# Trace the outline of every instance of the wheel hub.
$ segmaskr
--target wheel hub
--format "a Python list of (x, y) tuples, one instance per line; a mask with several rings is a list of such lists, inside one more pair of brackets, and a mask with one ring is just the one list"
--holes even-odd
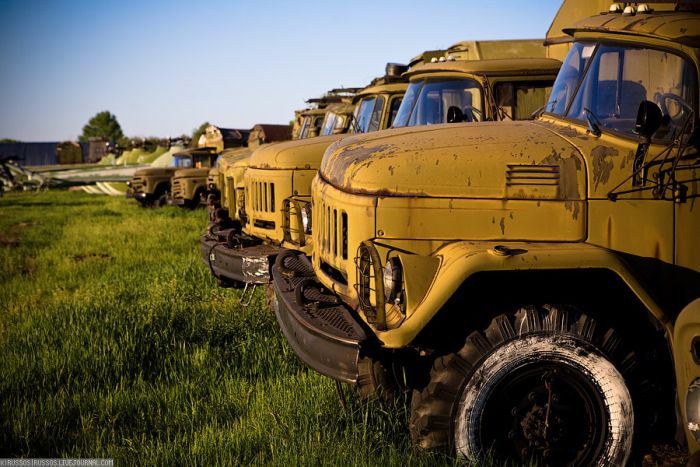
[[(523, 460), (538, 459), (546, 465), (586, 464), (587, 454), (594, 449), (601, 439), (597, 424), (605, 410), (602, 401), (597, 400), (596, 393), (582, 374), (568, 369), (561, 370), (555, 365), (540, 365), (529, 365), (512, 374), (491, 396), (485, 412), (485, 422), (482, 428), (482, 440), (490, 439), (496, 452), (511, 452), (508, 457)], [(508, 429), (498, 423), (499, 417), (502, 422), (507, 420)], [(496, 405), (511, 403), (504, 408)]]

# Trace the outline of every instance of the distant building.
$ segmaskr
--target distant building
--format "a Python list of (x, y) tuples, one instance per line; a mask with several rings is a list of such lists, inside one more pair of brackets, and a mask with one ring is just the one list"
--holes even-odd
[(80, 142), (83, 154), (83, 161), (92, 163), (100, 161), (108, 152), (109, 146), (109, 142), (101, 138), (89, 138), (88, 142)]
[(15, 143), (0, 143), (0, 156), (16, 157), (19, 164), (27, 166), (54, 165), (58, 163), (58, 142), (17, 142)]

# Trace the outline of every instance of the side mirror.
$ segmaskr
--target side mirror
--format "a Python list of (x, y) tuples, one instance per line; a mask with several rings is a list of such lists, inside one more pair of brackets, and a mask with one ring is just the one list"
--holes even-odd
[(446, 119), (447, 123), (451, 123), (460, 122), (464, 121), (464, 115), (462, 111), (459, 107), (454, 106), (450, 106), (448, 109)]
[(661, 125), (662, 121), (662, 113), (659, 107), (651, 101), (645, 100), (640, 103), (636, 119), (634, 132), (646, 138), (650, 138), (658, 129)]

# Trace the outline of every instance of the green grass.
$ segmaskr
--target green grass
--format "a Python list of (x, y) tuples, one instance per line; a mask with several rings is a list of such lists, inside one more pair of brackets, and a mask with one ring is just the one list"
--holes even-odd
[(289, 348), (259, 290), (249, 309), (238, 305), (240, 291), (220, 289), (206, 267), (199, 261), (198, 238), (206, 223), (204, 211), (189, 211), (175, 208), (141, 209), (131, 200), (76, 192), (52, 191), (39, 194), (11, 193), (0, 199), (0, 457), (114, 457), (118, 465), (224, 465), (237, 464), (292, 465), (436, 465), (455, 464), (450, 458), (414, 454), (407, 433), (407, 410), (358, 401), (347, 388), (348, 407), (340, 407), (333, 382), (306, 368)]

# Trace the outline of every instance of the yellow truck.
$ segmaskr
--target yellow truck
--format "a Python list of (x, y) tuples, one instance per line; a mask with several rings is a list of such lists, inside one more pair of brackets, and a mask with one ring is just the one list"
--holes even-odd
[(240, 177), (242, 181), (242, 174), (252, 151), (265, 144), (284, 141), (291, 139), (292, 129), (290, 125), (257, 124), (250, 130), (246, 148), (233, 148), (222, 151), (216, 165), (209, 170), (206, 182), (207, 190), (206, 202), (209, 212), (210, 222), (226, 225), (239, 225), (238, 210), (234, 208), (230, 213), (228, 207), (228, 197), (236, 198), (235, 187), (233, 183), (234, 173), (228, 173), (231, 178), (230, 183), (226, 183), (227, 171), (241, 171)]
[[(526, 118), (545, 103), (546, 92), (551, 86), (561, 63), (554, 59), (532, 58), (477, 60), (458, 60), (453, 53), (457, 47), (453, 46), (443, 56), (443, 60), (415, 64), (409, 71), (391, 64), (386, 68), (395, 72), (375, 82), (356, 95), (355, 133), (365, 133), (393, 126), (397, 127), (490, 120)], [(201, 256), (218, 277), (245, 284), (267, 284), (270, 279), (270, 266), (280, 248), (298, 249), (308, 255), (312, 253), (310, 183), (316, 172), (323, 152), (341, 136), (330, 136), (332, 125), (326, 124), (327, 137), (307, 142), (273, 146), (255, 153), (245, 176), (246, 188), (251, 194), (247, 199), (245, 216), (248, 221), (240, 235), (228, 234), (225, 241), (207, 236), (201, 238)], [(498, 50), (499, 56), (521, 55), (523, 45), (533, 41), (501, 41)], [(536, 53), (542, 53), (543, 48), (540, 40)], [(406, 92), (406, 79), (411, 82)], [(397, 71), (405, 73), (399, 79)], [(459, 47), (466, 54), (463, 44)]]
[[(304, 230), (304, 216), (309, 213), (310, 184), (325, 149), (351, 128), (355, 131), (368, 131), (387, 127), (406, 86), (399, 76), (393, 75), (378, 79), (362, 90), (352, 89), (353, 97), (351, 101), (347, 90), (333, 90), (321, 100), (312, 99), (307, 102), (324, 107), (325, 117), (319, 126), (321, 135), (311, 139), (304, 122), (301, 126), (300, 135), (307, 138), (262, 147), (252, 154), (244, 175), (244, 205), (238, 207), (243, 229), (214, 227), (201, 237), (200, 250), (202, 260), (223, 285), (236, 287), (254, 285), (249, 294), (241, 297), (242, 302), (248, 302), (257, 285), (268, 284), (270, 280), (269, 269), (274, 256), (282, 243), (299, 244), (303, 248), (309, 232)], [(302, 116), (310, 119), (316, 113), (307, 113)]]
[[(208, 205), (210, 222), (207, 230), (209, 234), (221, 237), (223, 229), (229, 234), (232, 228), (239, 232), (241, 227), (240, 214), (245, 211), (244, 200), (243, 175), (248, 166), (252, 152), (264, 144), (288, 140), (286, 129), (280, 134), (281, 130), (272, 125), (265, 125), (251, 131), (249, 142), (246, 148), (238, 148), (234, 150), (226, 151), (226, 157), (221, 160), (222, 166), (214, 171), (220, 184), (219, 195), (208, 198)], [(322, 126), (326, 113), (334, 111), (335, 116), (343, 111), (342, 107), (349, 98), (352, 89), (330, 90), (320, 98), (310, 99), (306, 102), (312, 106), (301, 111), (295, 111), (295, 120), (291, 132), (291, 139), (303, 139), (319, 136), (316, 130), (310, 131), (309, 125), (315, 125)], [(210, 170), (209, 187), (213, 182), (214, 177)], [(205, 139), (202, 144), (207, 144)], [(333, 106), (329, 104), (338, 104)]]
[[(675, 432), (683, 434), (695, 462), (700, 460), (700, 265), (700, 137), (699, 128), (700, 13), (681, 3), (674, 12), (657, 11), (648, 5), (612, 5), (609, 12), (582, 20), (564, 30), (573, 40), (547, 102), (535, 120), (401, 128), (347, 138), (328, 148), (312, 187), (313, 261), (294, 251), (280, 253), (273, 268), (275, 315), (290, 345), (305, 363), (326, 376), (384, 395), (401, 388), (411, 392), (410, 436), (419, 449), (446, 451), (478, 463), (486, 459), (543, 465), (638, 465), (653, 443), (672, 442)], [(478, 118), (473, 105), (446, 114)], [(479, 108), (511, 116), (521, 114), (499, 105)], [(482, 93), (492, 95), (496, 86), (482, 86)]]

